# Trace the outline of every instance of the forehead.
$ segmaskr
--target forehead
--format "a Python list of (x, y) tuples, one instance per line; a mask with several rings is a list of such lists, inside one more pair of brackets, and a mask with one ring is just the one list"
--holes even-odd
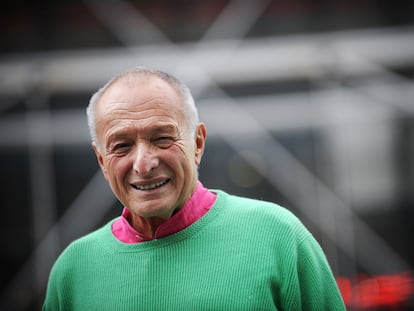
[(183, 110), (183, 101), (178, 91), (168, 83), (157, 76), (141, 75), (128, 75), (115, 82), (104, 92), (96, 108), (97, 114), (102, 113), (109, 113), (110, 111), (124, 108), (133, 109), (131, 110), (143, 108), (141, 109), (153, 108), (152, 106), (159, 108), (163, 108), (171, 110)]
[(178, 123), (184, 122), (185, 117), (182, 98), (172, 86), (163, 80), (155, 76), (127, 76), (117, 81), (107, 89), (101, 98), (96, 108), (97, 131), (101, 125), (106, 127), (120, 123), (141, 121), (149, 124), (158, 122), (167, 119), (174, 120)]
[(123, 77), (114, 82), (103, 94), (100, 101), (101, 103), (130, 102), (138, 103), (145, 102), (151, 99), (161, 99), (165, 101), (165, 104), (172, 104), (181, 102), (180, 97), (176, 89), (172, 87), (169, 83), (156, 76), (146, 75), (129, 74), (129, 75)]

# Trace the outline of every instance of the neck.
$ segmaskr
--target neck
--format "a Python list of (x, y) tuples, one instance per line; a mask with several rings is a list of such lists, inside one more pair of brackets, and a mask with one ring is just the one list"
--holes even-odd
[(131, 216), (130, 223), (133, 228), (142, 234), (146, 237), (150, 238), (154, 238), (158, 226), (168, 220), (160, 217), (155, 217), (145, 218), (137, 215), (131, 212)]

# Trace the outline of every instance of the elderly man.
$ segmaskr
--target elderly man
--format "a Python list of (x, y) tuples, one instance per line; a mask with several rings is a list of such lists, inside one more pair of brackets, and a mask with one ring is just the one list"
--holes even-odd
[(338, 288), (324, 254), (316, 240), (293, 214), (276, 204), (233, 196), (222, 191), (206, 189), (198, 179), (198, 168), (204, 151), (207, 133), (205, 125), (199, 122), (196, 108), (190, 90), (175, 77), (160, 71), (139, 67), (119, 74), (111, 80), (92, 97), (87, 112), (93, 147), (100, 167), (113, 192), (124, 207), (122, 215), (95, 231), (73, 242), (59, 257), (51, 271), (43, 310), (268, 310), (345, 310)]

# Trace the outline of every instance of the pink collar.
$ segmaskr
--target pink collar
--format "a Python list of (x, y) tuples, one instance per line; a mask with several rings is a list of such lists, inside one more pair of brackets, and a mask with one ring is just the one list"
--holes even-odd
[[(198, 220), (207, 213), (214, 203), (216, 198), (216, 194), (212, 193), (199, 182), (196, 191), (183, 207), (173, 216), (158, 227), (155, 234), (155, 239), (161, 238), (178, 232), (189, 226)], [(116, 238), (122, 242), (127, 243), (137, 243), (151, 240), (151, 238), (146, 237), (132, 227), (128, 221), (131, 213), (128, 209), (124, 207), (121, 217), (114, 222), (112, 226), (112, 231)]]

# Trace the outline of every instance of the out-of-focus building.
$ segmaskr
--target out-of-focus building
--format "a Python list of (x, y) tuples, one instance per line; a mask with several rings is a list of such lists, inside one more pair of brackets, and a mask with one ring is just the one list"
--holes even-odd
[(414, 310), (413, 298), (414, 286), (413, 276), (414, 252), (412, 246), (414, 209), (414, 1), (359, 0), (313, 1), (241, 0), (171, 1), (107, 0), (62, 1), (6, 1), (0, 8), (0, 174), (1, 237), (0, 310), (38, 310), (42, 302), (50, 267), (63, 248), (72, 240), (100, 226), (120, 213), (121, 208), (101, 175), (90, 145), (85, 113), (90, 95), (114, 74), (129, 67), (144, 65), (172, 72), (186, 82), (193, 91), (201, 118), (207, 125), (209, 135), (205, 155), (200, 170), (200, 178), (206, 186), (246, 196), (273, 201), (290, 209), (306, 224), (324, 248), (350, 310)]

